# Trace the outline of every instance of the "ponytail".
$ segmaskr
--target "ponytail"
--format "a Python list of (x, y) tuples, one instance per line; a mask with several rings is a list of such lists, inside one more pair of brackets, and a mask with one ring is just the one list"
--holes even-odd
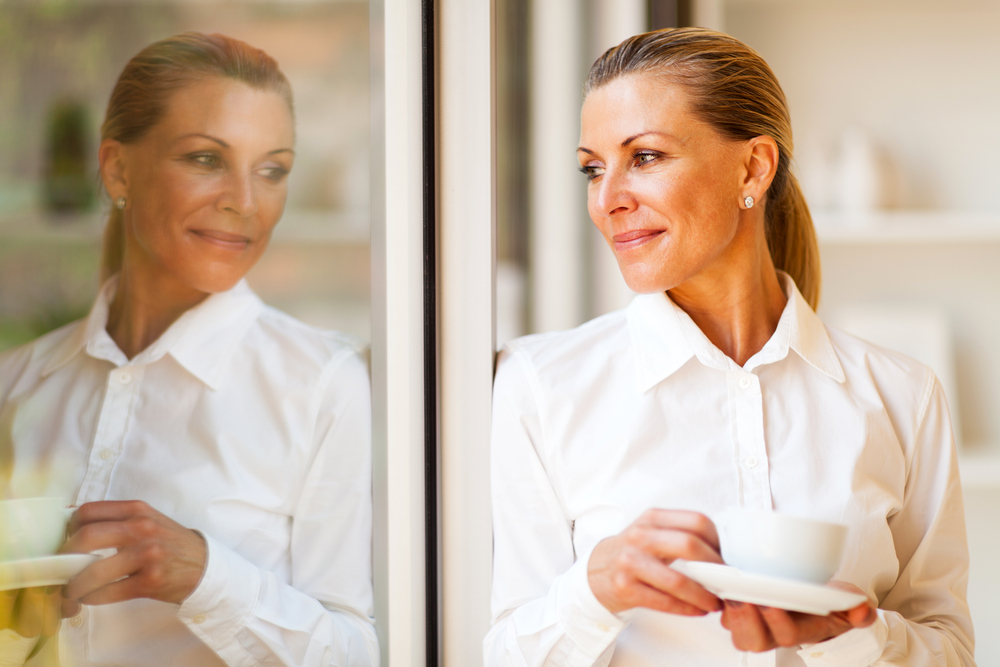
[(795, 176), (789, 172), (788, 177), (776, 201), (767, 203), (766, 216), (766, 237), (772, 260), (776, 268), (785, 272), (792, 278), (806, 302), (815, 310), (818, 305), (821, 283), (820, 259), (816, 235), (808, 205)]
[(124, 253), (124, 216), (122, 211), (115, 206), (112, 206), (104, 230), (102, 240), (102, 250), (99, 270), (100, 284), (104, 284), (109, 278), (121, 271)]

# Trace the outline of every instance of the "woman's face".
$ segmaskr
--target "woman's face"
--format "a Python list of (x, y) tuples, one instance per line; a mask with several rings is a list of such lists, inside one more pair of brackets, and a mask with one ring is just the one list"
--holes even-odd
[(727, 269), (747, 223), (739, 207), (747, 192), (748, 142), (730, 142), (691, 112), (687, 92), (682, 86), (643, 74), (621, 77), (589, 93), (583, 105), (579, 161), (588, 178), (588, 207), (591, 218), (615, 254), (629, 288), (642, 294), (672, 289), (695, 277)]
[(104, 171), (105, 183), (113, 199), (126, 196), (125, 223), (126, 232), (125, 265), (149, 268), (157, 278), (171, 278), (198, 292), (217, 292), (229, 289), (243, 277), (266, 250), (272, 231), (282, 214), (287, 194), (287, 178), (293, 163), (294, 122), (286, 101), (276, 93), (258, 90), (228, 78), (210, 78), (181, 88), (170, 97), (164, 118), (136, 143), (123, 145), (111, 141), (111, 163)]

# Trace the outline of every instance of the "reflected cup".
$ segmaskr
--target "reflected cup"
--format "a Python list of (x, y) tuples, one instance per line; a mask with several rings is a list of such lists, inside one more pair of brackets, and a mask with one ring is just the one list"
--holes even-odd
[(67, 510), (65, 499), (57, 497), (41, 497), (8, 500), (0, 501), (0, 562), (4, 562), (37, 558), (55, 554), (64, 541), (71, 510)]
[(716, 521), (720, 530), (721, 554), (725, 563), (745, 572), (824, 584), (829, 581), (838, 568), (847, 537), (847, 526), (768, 511), (730, 510)]

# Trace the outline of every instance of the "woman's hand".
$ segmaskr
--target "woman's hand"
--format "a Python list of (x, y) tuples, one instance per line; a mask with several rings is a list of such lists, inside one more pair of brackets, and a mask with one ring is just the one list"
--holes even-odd
[(207, 560), (207, 548), (203, 538), (196, 532), (184, 527), (140, 501), (102, 501), (83, 504), (74, 514), (69, 525), (69, 539), (60, 551), (86, 553), (102, 549), (116, 548), (117, 554), (91, 564), (64, 587), (63, 615), (74, 616), (79, 612), (80, 604), (97, 605), (138, 598), (147, 598), (179, 604), (192, 592), (201, 579)]
[(698, 584), (667, 566), (675, 559), (721, 563), (718, 534), (712, 521), (702, 514), (686, 511), (649, 509), (620, 534), (603, 540), (593, 550), (588, 563), (588, 582), (599, 602), (614, 614), (637, 606), (681, 615), (698, 616), (722, 609), (721, 601)]
[[(812, 644), (831, 639), (855, 628), (862, 628), (871, 625), (876, 620), (876, 607), (868, 601), (848, 610), (821, 616), (788, 611), (726, 600), (722, 616), (722, 625), (731, 632), (734, 646), (741, 651), (761, 652), (780, 647), (797, 647), (802, 644)], [(851, 592), (864, 593), (859, 588), (849, 583), (833, 581), (829, 585)]]
[(60, 626), (62, 596), (60, 586), (45, 586), (0, 592), (0, 630), (12, 629), (24, 638), (47, 637), (55, 636)]

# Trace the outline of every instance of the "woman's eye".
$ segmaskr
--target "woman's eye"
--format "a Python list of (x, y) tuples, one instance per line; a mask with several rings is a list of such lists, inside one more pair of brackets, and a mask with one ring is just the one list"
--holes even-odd
[(637, 153), (633, 156), (634, 162), (638, 165), (644, 165), (649, 163), (655, 160), (659, 156), (655, 153), (647, 152), (643, 152), (641, 153)]
[(200, 166), (211, 168), (217, 167), (222, 162), (218, 156), (211, 154), (195, 154), (188, 157), (191, 161)]
[(585, 165), (580, 168), (581, 173), (585, 174), (587, 176), (588, 180), (592, 181), (598, 177), (603, 174), (604, 169), (601, 167), (589, 165)]
[(258, 173), (268, 179), (275, 182), (279, 181), (289, 173), (289, 170), (283, 167), (275, 166), (271, 167), (266, 167), (259, 170)]

